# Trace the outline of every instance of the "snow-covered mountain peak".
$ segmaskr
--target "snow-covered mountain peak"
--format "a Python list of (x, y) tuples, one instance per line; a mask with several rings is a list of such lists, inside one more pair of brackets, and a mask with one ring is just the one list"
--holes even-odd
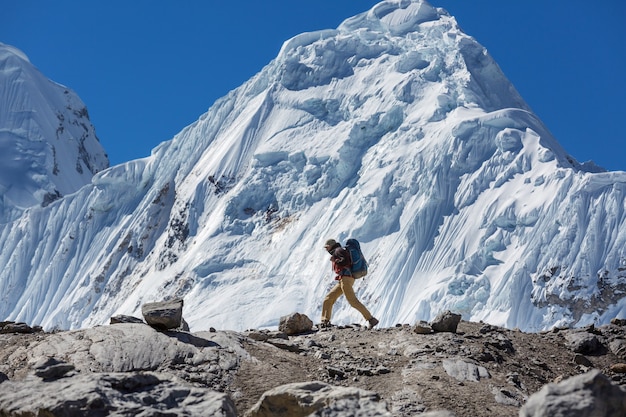
[(285, 42), (279, 54), (279, 59), (289, 51), (295, 49), (299, 46), (306, 46), (317, 40), (335, 36), (340, 33), (347, 34), (354, 34), (361, 31), (370, 33), (364, 36), (374, 39), (379, 37), (372, 34), (377, 33), (381, 36), (403, 36), (409, 32), (419, 30), (419, 24), (429, 21), (437, 20), (444, 11), (438, 11), (425, 1), (415, 0), (382, 1), (368, 11), (347, 19), (336, 29), (327, 29), (311, 32), (303, 33), (292, 38)]
[(365, 29), (375, 31), (387, 32), (395, 36), (403, 36), (408, 33), (417, 31), (420, 24), (425, 22), (437, 20), (443, 12), (434, 8), (430, 4), (425, 1), (415, 0), (393, 0), (380, 2), (368, 11), (347, 19), (340, 25), (338, 29), (345, 32), (352, 32), (361, 29)]
[(0, 61), (3, 62), (16, 58), (26, 62), (30, 64), (30, 61), (26, 54), (22, 51), (10, 45), (0, 42)]
[[(626, 313), (626, 227), (626, 173), (592, 173), (569, 156), (525, 103), (484, 48), (460, 30), (454, 18), (422, 1), (386, 1), (332, 29), (299, 35), (285, 42), (278, 56), (250, 80), (215, 103), (203, 117), (154, 149), (150, 157), (117, 166), (96, 175), (91, 184), (47, 207), (27, 212), (13, 227), (2, 229), (0, 264), (13, 266), (0, 271), (0, 315), (50, 327), (80, 327), (106, 322), (112, 314), (137, 314), (142, 303), (175, 296), (185, 298), (185, 317), (192, 328), (212, 326), (237, 330), (276, 325), (279, 317), (297, 310), (317, 319), (325, 292), (334, 281), (322, 243), (327, 239), (359, 238), (372, 272), (357, 284), (357, 294), (383, 325), (429, 319), (446, 308), (463, 314), (464, 318), (528, 330), (603, 322)], [(337, 323), (362, 320), (356, 311), (340, 301), (332, 318)]]
[(26, 55), (14, 47), (0, 43), (0, 113), (0, 224), (15, 219), (26, 208), (37, 205), (46, 205), (63, 196), (74, 192), (90, 181), (93, 174), (109, 166), (108, 159), (97, 138), (84, 104), (72, 91), (47, 79), (31, 64)]

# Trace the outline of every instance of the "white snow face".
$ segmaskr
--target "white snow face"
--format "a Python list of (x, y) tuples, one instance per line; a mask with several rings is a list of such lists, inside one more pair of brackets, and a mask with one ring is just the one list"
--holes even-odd
[(74, 192), (90, 181), (93, 175), (109, 166), (108, 159), (97, 138), (89, 119), (86, 107), (72, 91), (47, 79), (32, 65), (21, 51), (0, 42), (0, 224), (16, 219), (26, 208), (37, 205), (45, 206), (63, 196)]
[[(285, 43), (278, 57), (249, 81), (220, 100), (196, 122), (153, 150), (152, 156), (97, 173), (91, 185), (44, 208), (33, 209), (0, 231), (0, 316), (51, 327), (74, 328), (106, 323), (113, 314), (139, 315), (142, 303), (183, 296), (185, 318), (194, 331), (214, 327), (237, 330), (277, 325), (280, 316), (297, 311), (318, 320), (325, 291), (335, 282), (323, 244), (330, 237), (342, 242), (351, 236), (358, 239), (369, 262), (369, 275), (355, 284), (358, 297), (384, 325), (428, 320), (446, 308), (462, 314), (464, 318), (533, 331), (560, 325), (599, 324), (626, 313), (625, 172), (593, 172), (567, 155), (517, 93), (482, 46), (461, 31), (452, 17), (422, 1), (386, 1), (330, 30), (299, 35)], [(333, 323), (359, 322), (364, 319), (342, 299), (334, 308)]]

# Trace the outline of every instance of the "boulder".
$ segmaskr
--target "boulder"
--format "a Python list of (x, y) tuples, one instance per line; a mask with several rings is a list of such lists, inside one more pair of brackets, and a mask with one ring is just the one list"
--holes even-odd
[(554, 383), (547, 384), (539, 391), (533, 394), (519, 412), (519, 417), (561, 416), (576, 417), (622, 417), (626, 415), (626, 392), (612, 382), (597, 369), (564, 380), (558, 384)]
[(265, 392), (260, 399), (244, 416), (249, 417), (303, 417), (311, 414), (338, 417), (351, 417), (356, 415), (354, 410), (358, 410), (358, 417), (391, 417), (392, 414), (388, 411), (386, 403), (380, 400), (379, 395), (373, 392), (351, 387), (344, 387), (334, 386), (318, 381), (294, 383), (280, 386)]
[(181, 328), (183, 321), (182, 317), (183, 301), (182, 299), (174, 299), (174, 300), (142, 304), (142, 314), (146, 322), (151, 326), (157, 329), (162, 330), (178, 329)]
[(456, 333), (457, 328), (461, 318), (460, 314), (453, 313), (450, 311), (446, 311), (439, 314), (430, 324), (432, 329), (436, 332), (449, 332)]
[(311, 331), (313, 326), (313, 322), (306, 315), (298, 313), (292, 313), (292, 314), (284, 316), (280, 318), (279, 327), (279, 331), (281, 331), (288, 335), (294, 335), (304, 333)]
[(575, 353), (588, 354), (592, 354), (596, 352), (601, 348), (601, 344), (598, 339), (594, 334), (583, 331), (568, 332), (565, 337), (566, 338), (568, 347)]

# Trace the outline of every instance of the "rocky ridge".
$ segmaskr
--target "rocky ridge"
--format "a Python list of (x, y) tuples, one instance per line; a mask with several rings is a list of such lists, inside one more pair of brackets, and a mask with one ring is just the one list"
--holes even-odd
[[(621, 416), (626, 410), (626, 321), (616, 319), (608, 326), (555, 330), (539, 333), (526, 333), (476, 322), (460, 321), (460, 316), (447, 312), (430, 323), (370, 329), (356, 324), (318, 330), (304, 314), (282, 318), (279, 330), (220, 331), (213, 329), (193, 333), (161, 324), (158, 329), (136, 319), (116, 319), (112, 325), (79, 330), (48, 333), (22, 323), (0, 322), (0, 416), (34, 415), (150, 415), (295, 416), (299, 415), (334, 416), (525, 416), (554, 415), (556, 407), (567, 407), (572, 416)], [(295, 317), (297, 327), (286, 324)]]

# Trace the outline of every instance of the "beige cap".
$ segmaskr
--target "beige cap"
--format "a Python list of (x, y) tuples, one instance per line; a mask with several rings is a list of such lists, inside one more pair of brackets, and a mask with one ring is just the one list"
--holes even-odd
[(337, 242), (333, 239), (328, 239), (325, 244), (325, 247), (331, 247), (335, 246)]

